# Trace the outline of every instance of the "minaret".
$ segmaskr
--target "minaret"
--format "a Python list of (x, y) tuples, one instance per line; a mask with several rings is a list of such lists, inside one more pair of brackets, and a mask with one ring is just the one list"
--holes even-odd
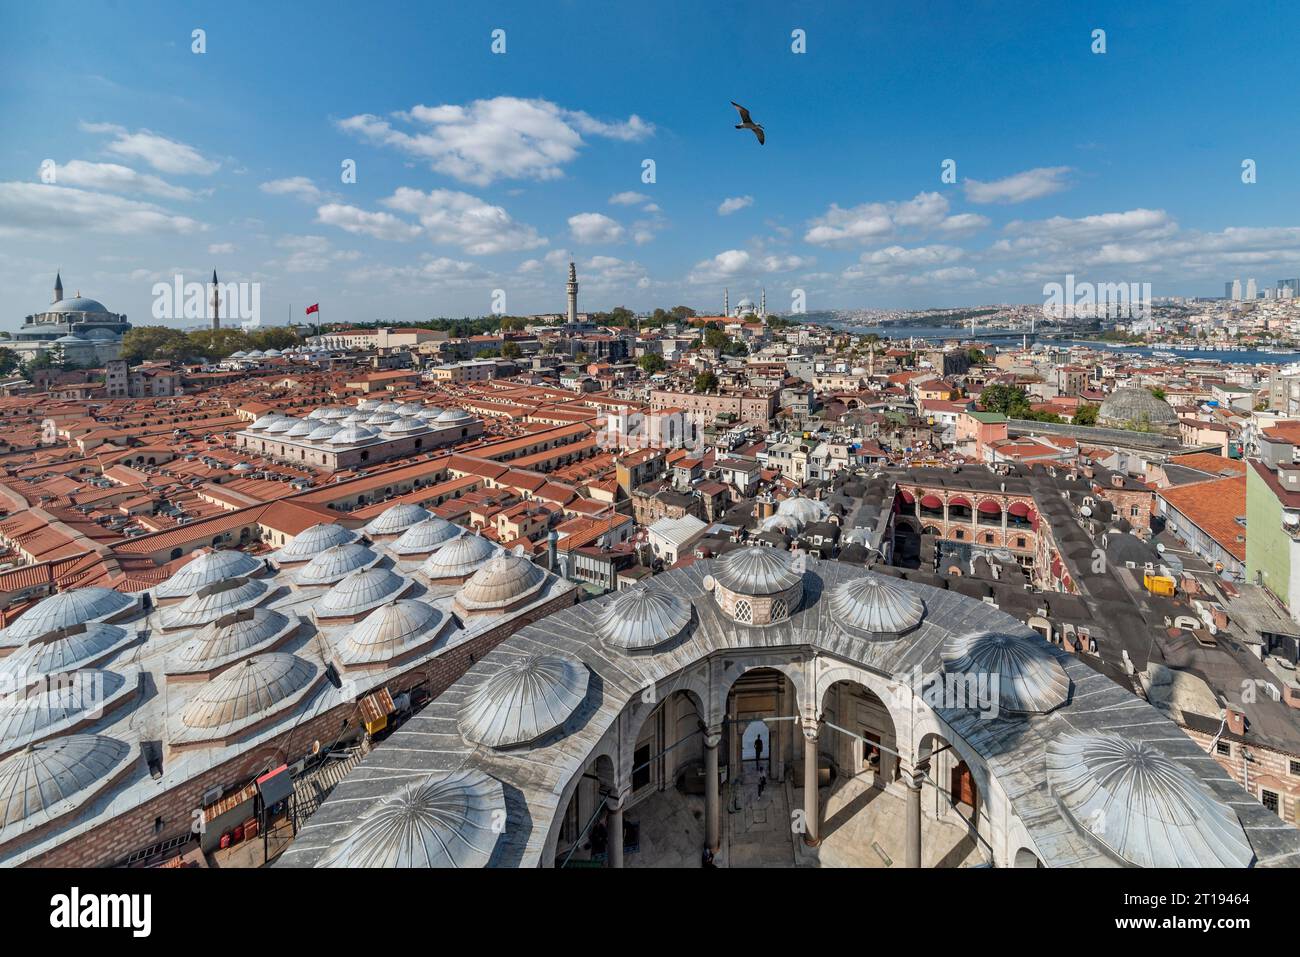
[(211, 328), (214, 332), (220, 329), (219, 305), (219, 282), (214, 268), (211, 284), (210, 314), (211, 324)]
[(569, 263), (569, 275), (567, 285), (567, 320), (570, 325), (577, 324), (577, 298), (579, 286), (576, 275), (576, 267), (574, 262)]
[(61, 274), (56, 271), (56, 281), (54, 285), (52, 304), (60, 302), (63, 298), (63, 289), (61, 281)]
[(730, 316), (729, 303), (729, 289), (724, 288), (724, 303), (723, 316)]
[(765, 288), (761, 289), (760, 304), (760, 310), (759, 315), (760, 319), (765, 320), (766, 316), (766, 305)]

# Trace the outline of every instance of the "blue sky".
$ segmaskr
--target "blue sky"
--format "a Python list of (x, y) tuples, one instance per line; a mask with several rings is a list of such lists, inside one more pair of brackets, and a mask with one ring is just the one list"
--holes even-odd
[[(567, 260), (578, 260), (584, 309), (689, 304), (705, 310), (765, 290), (775, 312), (802, 288), (809, 309), (1040, 302), (1046, 281), (1151, 282), (1154, 294), (1221, 295), (1224, 279), (1256, 277), (1262, 286), (1300, 273), (1300, 93), (1286, 5), (1189, 4), (1177, 13), (1104, 4), (813, 4), (800, 11), (785, 3), (322, 3), (301, 14), (286, 3), (119, 3), (5, 5), (0, 32), (0, 282), (10, 330), (46, 301), (56, 266), (67, 286), (148, 322), (154, 281), (208, 277), (261, 282), (263, 321), (280, 322), (318, 300), (326, 320), (404, 320), (486, 313), (498, 288), (510, 312), (561, 311)], [(735, 125), (732, 98), (768, 128), (765, 147)], [(191, 31), (205, 29), (207, 53), (191, 52)], [(506, 53), (491, 53), (491, 31), (506, 30)], [(792, 30), (806, 30), (806, 54), (791, 52)], [(1257, 163), (1257, 183), (1241, 183), (1242, 160)], [(355, 160), (357, 182), (340, 182), (341, 162)], [(1106, 30), (1106, 53), (1091, 52), (1093, 29)], [(943, 160), (956, 160), (956, 183), (941, 182)], [(642, 160), (655, 160), (656, 183), (642, 183)], [(54, 161), (55, 183), (41, 182), (43, 161)]]

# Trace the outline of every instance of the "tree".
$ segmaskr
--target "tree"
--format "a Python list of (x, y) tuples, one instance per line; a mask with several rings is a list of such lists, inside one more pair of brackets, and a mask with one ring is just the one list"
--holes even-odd
[(972, 346), (967, 352), (969, 362), (973, 365), (981, 365), (987, 363), (987, 357), (983, 350)]
[(694, 381), (694, 388), (696, 392), (705, 393), (716, 390), (718, 383), (717, 377), (713, 372), (707, 371), (697, 375)]
[(1072, 418), (1073, 425), (1096, 426), (1099, 410), (1099, 406), (1094, 404), (1082, 404), (1075, 412)]
[(518, 358), (521, 354), (520, 346), (515, 342), (511, 341), (507, 341), (502, 344), (501, 353), (503, 358), (511, 359)]
[(1153, 396), (1159, 400), (1164, 401), (1166, 397), (1165, 391), (1161, 388), (1158, 387), (1151, 390)]
[(163, 326), (138, 326), (127, 331), (123, 336), (120, 357), (130, 362), (137, 362), (147, 359), (157, 359), (167, 361), (187, 361), (203, 355), (203, 350), (195, 346), (186, 334), (179, 330)]
[(979, 402), (986, 410), (1007, 415), (1011, 418), (1014, 410), (1028, 410), (1028, 401), (1026, 393), (1022, 390), (1011, 386), (997, 384), (986, 388), (980, 393)]
[(0, 347), (0, 375), (9, 375), (16, 371), (21, 365), (21, 359), (18, 353), (13, 349), (6, 347)]
[(728, 345), (731, 341), (725, 332), (715, 326), (711, 325), (705, 329), (703, 340), (705, 347), (721, 351)]
[(667, 364), (661, 355), (652, 353), (648, 353), (640, 357), (638, 361), (639, 366), (644, 373), (651, 375), (661, 372), (666, 368)]

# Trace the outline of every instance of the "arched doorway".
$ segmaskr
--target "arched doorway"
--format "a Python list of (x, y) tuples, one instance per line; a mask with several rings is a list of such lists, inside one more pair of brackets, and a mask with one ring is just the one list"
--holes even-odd
[(770, 775), (771, 760), (770, 731), (767, 722), (760, 720), (753, 720), (742, 730), (741, 746), (742, 766), (751, 765), (756, 772)]

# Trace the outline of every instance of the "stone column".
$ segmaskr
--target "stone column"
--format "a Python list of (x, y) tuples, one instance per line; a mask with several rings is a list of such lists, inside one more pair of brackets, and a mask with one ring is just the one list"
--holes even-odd
[(705, 739), (706, 759), (705, 775), (706, 779), (706, 847), (716, 853), (720, 846), (720, 802), (718, 778), (719, 774), (718, 748), (721, 741), (720, 729), (709, 729)]
[(802, 727), (804, 738), (804, 813), (805, 827), (804, 840), (806, 845), (813, 847), (820, 845), (820, 808), (818, 794), (818, 754), (819, 722), (814, 718), (804, 718)]
[(609, 795), (606, 800), (606, 805), (608, 809), (607, 826), (608, 866), (612, 868), (623, 868), (624, 843), (623, 836), (623, 816), (624, 798), (618, 795)]
[(922, 785), (927, 768), (926, 763), (915, 767), (903, 775), (907, 790), (906, 804), (905, 867), (910, 868), (920, 868), (922, 864), (922, 851), (921, 828), (922, 824), (921, 801)]

